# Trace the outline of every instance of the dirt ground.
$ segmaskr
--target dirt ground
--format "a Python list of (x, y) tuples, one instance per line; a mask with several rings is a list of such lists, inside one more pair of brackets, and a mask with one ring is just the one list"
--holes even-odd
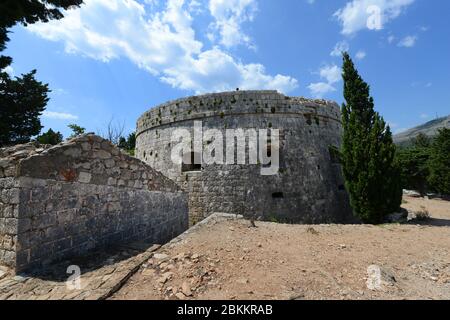
[[(450, 299), (450, 202), (436, 199), (430, 200), (405, 196), (403, 207), (413, 211), (427, 209), (431, 216), (430, 220), (405, 224), (387, 224), (378, 226), (364, 225), (324, 225), (304, 226), (257, 222), (257, 228), (249, 228), (248, 221), (237, 219), (214, 221), (198, 228), (181, 241), (172, 245), (162, 247), (112, 298), (117, 299), (355, 299)], [(373, 267), (381, 273), (381, 282), (376, 282), (378, 286), (369, 288), (367, 283), (373, 283)]]

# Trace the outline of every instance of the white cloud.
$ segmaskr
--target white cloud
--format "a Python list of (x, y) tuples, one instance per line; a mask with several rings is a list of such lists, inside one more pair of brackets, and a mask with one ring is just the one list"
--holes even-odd
[(336, 91), (334, 84), (338, 83), (341, 79), (341, 70), (338, 66), (334, 65), (330, 66), (327, 65), (319, 69), (318, 73), (323, 81), (315, 83), (311, 83), (308, 88), (311, 92), (312, 96), (317, 98), (321, 98), (327, 94)]
[(341, 34), (350, 35), (364, 29), (378, 30), (383, 29), (384, 25), (390, 21), (398, 17), (406, 7), (412, 4), (415, 0), (355, 0), (347, 2), (346, 6), (334, 13), (334, 16), (338, 19), (342, 26)]
[(322, 67), (319, 71), (321, 78), (326, 79), (329, 84), (334, 84), (340, 81), (341, 79), (341, 68), (335, 65), (331, 65), (333, 66), (326, 66)]
[(209, 0), (209, 8), (211, 15), (216, 21), (211, 26), (212, 29), (218, 31), (220, 38), (220, 44), (224, 45), (227, 48), (241, 44), (245, 44), (250, 47), (253, 47), (250, 37), (244, 33), (241, 27), (242, 24), (249, 21), (253, 21), (257, 8), (257, 4), (256, 0)]
[(361, 60), (365, 58), (367, 54), (366, 53), (366, 52), (361, 50), (357, 52), (355, 56), (357, 58), (355, 59)]
[(428, 119), (430, 116), (427, 114), (421, 114), (420, 117), (422, 119)]
[(323, 82), (319, 82), (317, 83), (311, 83), (308, 87), (308, 88), (311, 92), (312, 96), (316, 98), (321, 98), (325, 95), (332, 92), (336, 91), (336, 88), (329, 84), (330, 83)]
[(418, 39), (418, 37), (416, 36), (406, 36), (405, 38), (401, 39), (399, 43), (398, 44), (399, 47), (404, 47), (409, 48), (414, 47)]
[[(162, 81), (175, 87), (200, 93), (211, 91), (232, 90), (237, 87), (244, 89), (270, 88), (286, 93), (298, 87), (297, 80), (288, 76), (267, 74), (264, 67), (259, 64), (246, 64), (236, 59), (229, 54), (216, 47), (208, 50), (203, 50), (203, 43), (197, 40), (195, 32), (192, 26), (193, 20), (189, 7), (190, 2), (183, 0), (168, 0), (163, 10), (155, 12), (146, 12), (146, 8), (135, 0), (85, 0), (81, 8), (68, 11), (62, 20), (54, 20), (44, 24), (40, 23), (28, 26), (28, 30), (48, 40), (64, 42), (66, 51), (70, 53), (79, 54), (105, 62), (125, 57), (139, 67), (158, 77)], [(214, 9), (217, 17), (229, 17), (226, 4), (224, 8), (225, 12), (220, 12), (218, 4)], [(247, 7), (242, 0), (233, 13), (243, 19), (239, 13)]]
[(341, 56), (343, 52), (348, 52), (350, 49), (350, 47), (347, 41), (341, 41), (337, 43), (334, 48), (330, 54), (332, 56), (340, 57)]
[(189, 6), (189, 12), (196, 14), (202, 14), (204, 12), (202, 4), (199, 1), (195, 0), (191, 0), (189, 3), (188, 8)]
[(68, 113), (60, 112), (48, 111), (44, 111), (43, 113), (43, 117), (45, 118), (57, 120), (78, 120), (78, 116)]
[(261, 64), (243, 64), (234, 60), (233, 58), (216, 47), (211, 50), (206, 51), (199, 54), (197, 59), (191, 59), (190, 63), (175, 67), (166, 69), (165, 74), (162, 78), (163, 81), (175, 87), (183, 89), (194, 89), (199, 92), (214, 91), (223, 91), (238, 87), (241, 89), (270, 89), (276, 88), (283, 92), (294, 90), (297, 86), (297, 80), (287, 76), (277, 75), (273, 77), (266, 74), (265, 69)]

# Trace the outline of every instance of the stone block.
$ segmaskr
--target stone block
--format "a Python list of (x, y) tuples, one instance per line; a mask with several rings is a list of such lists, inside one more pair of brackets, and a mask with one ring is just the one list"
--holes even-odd
[(83, 183), (90, 183), (92, 178), (92, 175), (90, 173), (86, 172), (80, 172), (78, 178), (78, 182)]

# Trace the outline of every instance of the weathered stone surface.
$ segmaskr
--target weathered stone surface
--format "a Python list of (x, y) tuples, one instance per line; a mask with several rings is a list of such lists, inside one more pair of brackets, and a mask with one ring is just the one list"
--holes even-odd
[[(165, 103), (143, 114), (138, 121), (136, 156), (174, 181), (189, 193), (190, 223), (194, 224), (215, 212), (235, 213), (266, 220), (274, 220), (282, 222), (311, 223), (344, 222), (352, 216), (345, 190), (340, 166), (330, 153), (329, 146), (340, 146), (342, 129), (339, 106), (335, 102), (320, 100), (312, 100), (285, 96), (274, 91), (241, 91), (212, 94), (185, 98)], [(261, 176), (261, 164), (248, 165), (248, 151), (245, 165), (238, 164), (224, 165), (203, 163), (201, 172), (182, 172), (182, 166), (171, 161), (172, 133), (178, 129), (185, 129), (193, 135), (194, 121), (202, 121), (203, 132), (209, 129), (218, 129), (226, 140), (226, 129), (280, 129), (280, 169), (277, 175)]]
[[(141, 161), (123, 153), (109, 142), (91, 134), (86, 134), (52, 147), (38, 145), (31, 143), (10, 148), (0, 149), (0, 164), (13, 168), (14, 175), (0, 178), (0, 264), (8, 265), (18, 272), (39, 267), (50, 262), (84, 254), (91, 250), (129, 241), (146, 240), (156, 243), (165, 243), (188, 228), (188, 210), (187, 195), (174, 183)], [(141, 179), (145, 173), (148, 179)]]

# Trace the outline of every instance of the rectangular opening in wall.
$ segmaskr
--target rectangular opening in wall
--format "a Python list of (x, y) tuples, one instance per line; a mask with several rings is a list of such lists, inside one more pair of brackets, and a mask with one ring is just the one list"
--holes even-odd
[[(199, 158), (198, 156), (197, 158), (195, 152), (191, 152), (190, 154), (184, 155), (183, 159), (182, 168), (182, 172), (197, 172), (201, 171), (202, 167), (201, 163), (195, 163), (196, 158), (200, 159)], [(190, 159), (189, 161), (186, 159)]]
[(275, 199), (283, 199), (284, 197), (284, 196), (283, 192), (276, 192), (272, 193), (272, 198)]

